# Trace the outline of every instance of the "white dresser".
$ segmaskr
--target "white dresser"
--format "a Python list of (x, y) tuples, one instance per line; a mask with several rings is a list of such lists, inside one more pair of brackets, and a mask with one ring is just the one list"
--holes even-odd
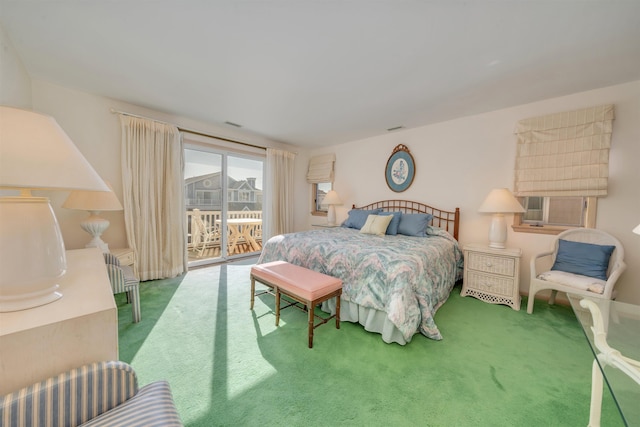
[(62, 298), (46, 305), (16, 312), (0, 313), (0, 396), (68, 370), (94, 361), (118, 360), (118, 330), (117, 309), (111, 289), (102, 253), (96, 248), (66, 251), (67, 272), (59, 281)]
[(490, 303), (507, 305), (519, 311), (521, 299), (519, 291), (519, 273), (521, 252), (519, 248), (494, 249), (485, 245), (475, 244), (468, 244), (463, 247), (464, 253), (464, 278), (461, 296), (471, 296)]

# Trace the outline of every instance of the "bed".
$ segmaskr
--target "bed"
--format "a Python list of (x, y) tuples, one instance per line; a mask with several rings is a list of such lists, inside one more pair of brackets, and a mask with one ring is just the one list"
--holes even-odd
[[(418, 332), (436, 341), (443, 337), (434, 321), (435, 312), (447, 299), (454, 285), (462, 277), (463, 257), (457, 242), (459, 225), (459, 208), (452, 211), (441, 210), (418, 202), (398, 200), (385, 200), (357, 208), (354, 206), (342, 227), (322, 227), (309, 231), (274, 236), (265, 243), (257, 264), (282, 260), (339, 278), (343, 281), (343, 294), (341, 300), (341, 320), (360, 323), (366, 330), (381, 334), (384, 342), (405, 345)], [(358, 223), (355, 218), (371, 220), (384, 219), (383, 216), (392, 216), (387, 233), (398, 217), (396, 234), (366, 234), (360, 231), (370, 231), (366, 224)], [(421, 234), (406, 227), (414, 220), (427, 221)], [(322, 303), (321, 310), (335, 314), (335, 299)]]

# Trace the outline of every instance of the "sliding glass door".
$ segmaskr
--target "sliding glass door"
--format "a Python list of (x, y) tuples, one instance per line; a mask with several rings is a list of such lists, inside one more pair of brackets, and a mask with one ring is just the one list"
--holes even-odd
[(189, 259), (189, 265), (199, 265), (237, 257), (257, 254), (262, 249), (262, 241), (264, 157), (254, 155), (232, 152), (215, 146), (185, 143), (185, 173), (184, 180)]

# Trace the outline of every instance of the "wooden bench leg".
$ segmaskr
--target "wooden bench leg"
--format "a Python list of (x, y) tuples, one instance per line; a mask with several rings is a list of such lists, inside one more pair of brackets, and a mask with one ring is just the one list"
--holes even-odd
[(308, 345), (309, 348), (313, 348), (313, 342), (314, 320), (314, 306), (313, 304), (309, 304), (307, 305), (308, 317), (308, 338), (309, 342)]
[(342, 296), (338, 295), (334, 298), (336, 298), (336, 328), (339, 329), (340, 329), (340, 301), (341, 297)]
[(279, 325), (280, 311), (280, 303), (281, 295), (279, 290), (276, 286), (275, 291), (276, 320), (275, 325), (277, 326)]
[(254, 305), (255, 293), (255, 279), (252, 275), (251, 278), (251, 295), (250, 306), (250, 310), (253, 310)]

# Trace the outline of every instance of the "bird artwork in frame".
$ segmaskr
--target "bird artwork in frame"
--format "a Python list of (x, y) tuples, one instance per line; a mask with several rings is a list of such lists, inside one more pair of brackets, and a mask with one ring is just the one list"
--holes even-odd
[(408, 147), (403, 144), (400, 144), (395, 147), (387, 162), (385, 172), (386, 182), (389, 188), (395, 192), (402, 192), (409, 188), (413, 181), (415, 174), (415, 163)]

